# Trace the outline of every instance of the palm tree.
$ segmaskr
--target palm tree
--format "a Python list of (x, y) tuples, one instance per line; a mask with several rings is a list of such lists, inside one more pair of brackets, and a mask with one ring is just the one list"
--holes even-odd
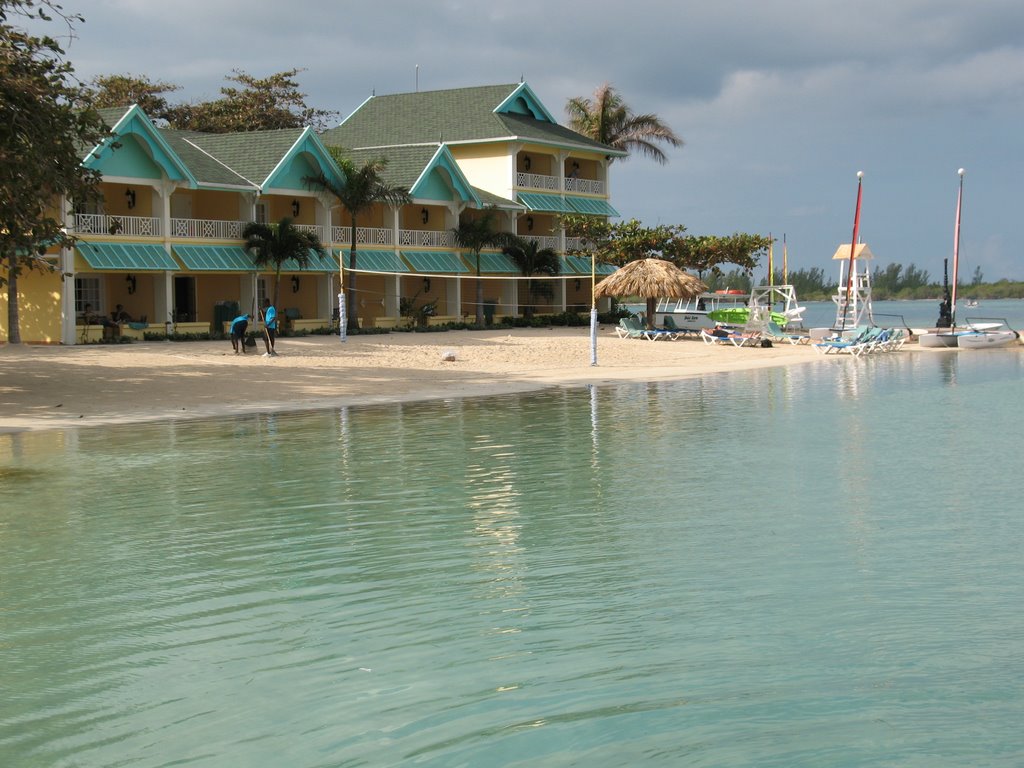
[(484, 209), (482, 215), (471, 218), (461, 218), (458, 227), (451, 230), (456, 243), (459, 247), (471, 250), (475, 258), (477, 282), (476, 291), (476, 298), (475, 325), (480, 326), (484, 325), (483, 310), (483, 283), (481, 278), (480, 252), (486, 247), (501, 247), (510, 241), (510, 234), (496, 231), (494, 222), (496, 210), (493, 206)]
[(357, 217), (376, 204), (384, 204), (399, 207), (409, 203), (412, 199), (408, 188), (387, 182), (382, 176), (387, 164), (386, 158), (370, 159), (358, 167), (336, 147), (328, 147), (329, 152), (344, 173), (345, 181), (344, 186), (339, 186), (322, 173), (314, 177), (307, 177), (304, 181), (313, 188), (326, 191), (333, 195), (350, 214), (350, 257), (348, 287), (348, 331), (359, 331), (356, 300), (357, 260)]
[(682, 146), (683, 142), (656, 114), (634, 114), (611, 85), (606, 83), (596, 89), (593, 98), (577, 97), (568, 100), (566, 107), (570, 127), (579, 133), (608, 146), (628, 152), (636, 151), (662, 164), (667, 163), (668, 157), (655, 143), (663, 142), (673, 147)]
[[(530, 278), (534, 275), (548, 275), (553, 277), (560, 274), (561, 266), (557, 253), (549, 248), (540, 248), (538, 241), (515, 237), (502, 250), (512, 259), (525, 277)], [(531, 279), (527, 282), (529, 303), (524, 310), (524, 318), (531, 319), (534, 314), (534, 299), (539, 296), (549, 298), (554, 294), (550, 282), (539, 282)]]
[(245, 240), (245, 248), (253, 253), (254, 263), (259, 267), (273, 266), (275, 270), (274, 305), (278, 306), (280, 282), (280, 275), (283, 263), (291, 259), (297, 262), (300, 268), (306, 268), (310, 262), (309, 250), (315, 251), (320, 257), (326, 257), (326, 252), (315, 233), (298, 229), (290, 218), (284, 217), (278, 224), (270, 224), (251, 222), (244, 229), (242, 235)]

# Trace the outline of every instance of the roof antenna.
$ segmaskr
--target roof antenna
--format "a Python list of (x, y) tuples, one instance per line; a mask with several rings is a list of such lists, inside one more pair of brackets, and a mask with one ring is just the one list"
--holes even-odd
[(524, 75), (525, 74), (521, 73), (520, 83), (522, 84), (524, 81)]
[(415, 66), (415, 90), (418, 94), (419, 88), (419, 66), (417, 63)]

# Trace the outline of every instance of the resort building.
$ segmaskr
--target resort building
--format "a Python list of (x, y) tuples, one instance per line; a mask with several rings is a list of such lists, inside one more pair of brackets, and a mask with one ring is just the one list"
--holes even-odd
[[(84, 165), (101, 172), (100, 200), (86, 207), (62, 202), (67, 229), (79, 238), (75, 248), (47, 252), (53, 272), (24, 271), (19, 279), (20, 330), (23, 341), (71, 344), (96, 341), (113, 331), (85, 314), (107, 317), (120, 305), (133, 320), (115, 331), (124, 334), (221, 332), (236, 312), (250, 312), (279, 289), (278, 311), (292, 329), (315, 329), (337, 324), (339, 281), (350, 268), (351, 217), (333, 196), (311, 186), (308, 179), (322, 175), (340, 187), (345, 177), (326, 147), (341, 147), (357, 166), (372, 158), (386, 158), (385, 179), (410, 189), (411, 203), (397, 207), (378, 205), (358, 217), (355, 230), (358, 280), (355, 311), (363, 327), (394, 327), (410, 307), (431, 303), (437, 308), (432, 323), (472, 320), (476, 313), (476, 258), (457, 246), (452, 231), (462, 219), (494, 208), (499, 230), (517, 234), (561, 254), (561, 274), (541, 299), (530, 293), (518, 267), (498, 250), (484, 250), (479, 263), (488, 320), (520, 315), (528, 303), (539, 313), (590, 309), (591, 261), (565, 254), (575, 246), (556, 225), (559, 213), (618, 216), (610, 202), (609, 161), (622, 154), (559, 125), (525, 82), (517, 84), (371, 97), (339, 126), (319, 136), (309, 128), (211, 135), (157, 127), (138, 106), (103, 111), (111, 139), (85, 153)], [(329, 255), (325, 259), (312, 252), (309, 265), (285, 264), (278, 287), (272, 267), (258, 268), (244, 246), (242, 232), (249, 222), (275, 223), (286, 217), (317, 235)], [(0, 342), (8, 339), (6, 290), (0, 298)]]

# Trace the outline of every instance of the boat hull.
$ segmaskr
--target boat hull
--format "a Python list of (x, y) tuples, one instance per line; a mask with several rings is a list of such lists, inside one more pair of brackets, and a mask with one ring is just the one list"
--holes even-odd
[(961, 334), (958, 339), (958, 346), (963, 349), (992, 349), (1018, 345), (1020, 341), (1019, 333), (1012, 330), (972, 332)]
[(960, 334), (949, 332), (926, 332), (918, 336), (919, 346), (927, 348), (958, 348)]

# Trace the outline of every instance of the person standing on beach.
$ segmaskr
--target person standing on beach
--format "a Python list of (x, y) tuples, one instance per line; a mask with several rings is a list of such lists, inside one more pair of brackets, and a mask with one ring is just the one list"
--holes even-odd
[(264, 310), (263, 314), (264, 328), (264, 341), (266, 348), (265, 357), (278, 356), (274, 348), (275, 344), (277, 325), (277, 314), (276, 309), (269, 299), (264, 299)]
[(230, 328), (230, 338), (235, 354), (246, 354), (245, 349), (245, 336), (250, 318), (251, 317), (247, 314), (236, 317), (231, 323)]

